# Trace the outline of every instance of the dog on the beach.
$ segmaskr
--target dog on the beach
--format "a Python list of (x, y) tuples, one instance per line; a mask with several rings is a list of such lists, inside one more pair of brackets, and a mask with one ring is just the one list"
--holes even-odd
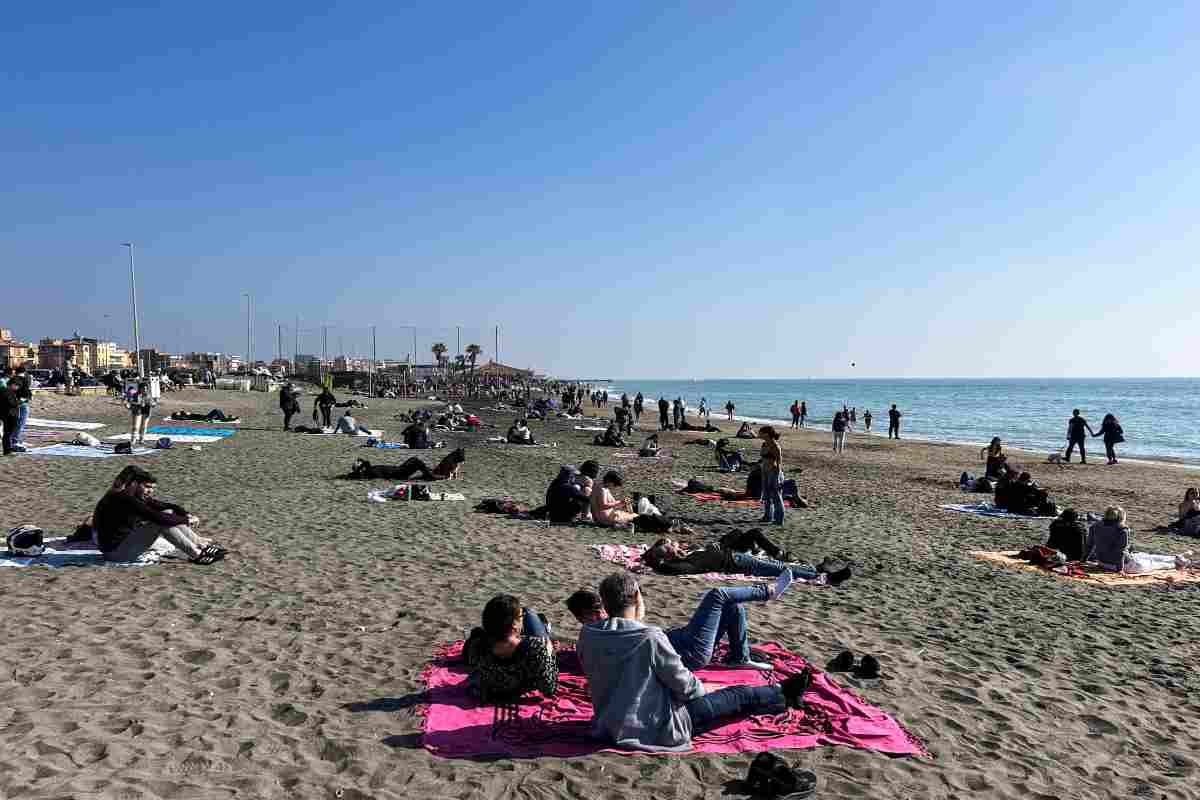
[(1061, 452), (1056, 451), (1049, 454), (1046, 463), (1055, 465), (1060, 467), (1064, 467), (1065, 463)]

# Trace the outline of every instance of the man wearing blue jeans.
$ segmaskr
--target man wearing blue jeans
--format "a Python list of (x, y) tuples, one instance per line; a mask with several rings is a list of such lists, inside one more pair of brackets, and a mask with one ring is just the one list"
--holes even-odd
[(684, 663), (664, 630), (644, 624), (645, 604), (635, 577), (629, 573), (614, 573), (601, 581), (599, 592), (607, 618), (583, 626), (577, 645), (577, 653), (586, 676), (593, 705), (592, 735), (625, 748), (654, 752), (678, 752), (690, 750), (692, 737), (738, 718), (759, 714), (779, 714), (801, 706), (812, 677), (809, 669), (785, 679), (782, 684), (729, 686), (710, 692)]
[[(693, 670), (702, 669), (711, 663), (714, 649), (721, 640), (728, 637), (729, 646), (724, 665), (733, 668), (744, 668), (771, 671), (773, 664), (752, 660), (748, 642), (748, 632), (744, 602), (763, 602), (779, 598), (792, 582), (791, 571), (782, 571), (774, 584), (762, 583), (744, 587), (725, 587), (707, 590), (687, 625), (665, 631), (667, 638), (687, 668)], [(600, 596), (589, 590), (579, 590), (566, 600), (568, 608), (582, 626), (604, 620), (606, 616)]]
[(23, 435), (29, 416), (32, 394), (30, 378), (24, 365), (16, 367), (12, 389), (19, 402), (18, 417), (12, 443), (16, 451), (24, 452), (24, 442)]

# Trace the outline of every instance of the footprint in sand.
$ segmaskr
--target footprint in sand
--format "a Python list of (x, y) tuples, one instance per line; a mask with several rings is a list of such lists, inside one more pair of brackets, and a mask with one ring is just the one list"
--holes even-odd
[(182, 657), (185, 662), (197, 666), (202, 666), (210, 662), (216, 655), (213, 651), (204, 649), (194, 650), (184, 653)]
[(1080, 719), (1087, 725), (1090, 736), (1097, 736), (1112, 735), (1119, 732), (1118, 726), (1111, 722), (1102, 718), (1092, 715), (1081, 715)]

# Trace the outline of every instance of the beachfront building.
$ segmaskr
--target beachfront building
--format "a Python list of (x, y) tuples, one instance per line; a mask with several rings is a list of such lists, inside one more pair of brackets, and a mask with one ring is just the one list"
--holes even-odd
[(30, 343), (18, 341), (13, 337), (11, 330), (0, 328), (0, 367), (8, 367), (13, 368), (23, 365), (30, 368), (36, 368), (38, 364), (38, 356), (37, 347)]
[(81, 346), (77, 339), (73, 345), (70, 340), (47, 338), (42, 339), (37, 345), (39, 368), (63, 372), (66, 366), (70, 365), (77, 369), (86, 369), (85, 365), (89, 359), (90, 354), (80, 349)]
[(481, 377), (492, 377), (508, 379), (525, 380), (529, 380), (533, 378), (534, 374), (532, 370), (525, 370), (510, 366), (494, 361), (491, 361), (478, 367), (475, 371), (475, 375)]
[(107, 369), (111, 371), (118, 371), (133, 368), (134, 364), (132, 354), (122, 347), (115, 343), (110, 342), (108, 345), (108, 364)]

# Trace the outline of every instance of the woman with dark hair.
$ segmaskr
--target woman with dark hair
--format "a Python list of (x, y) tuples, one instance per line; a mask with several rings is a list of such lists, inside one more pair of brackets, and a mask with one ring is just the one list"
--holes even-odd
[(332, 409), (337, 401), (335, 397), (328, 387), (323, 387), (321, 393), (314, 399), (313, 416), (313, 421), (318, 423), (318, 410), (320, 414), (320, 423), (324, 429), (332, 427)]
[(985, 477), (992, 478), (999, 478), (1002, 473), (1007, 471), (1006, 457), (1003, 452), (1000, 437), (993, 437), (989, 445), (980, 449), (981, 458), (986, 458)]
[(784, 505), (782, 495), (782, 485), (784, 478), (782, 470), (782, 452), (779, 444), (780, 434), (770, 425), (762, 425), (757, 434), (763, 441), (760, 465), (763, 480), (762, 495), (764, 515), (761, 521), (781, 525), (784, 521)]
[(471, 671), (469, 686), (478, 692), (484, 703), (510, 702), (535, 689), (547, 697), (555, 695), (558, 681), (558, 665), (548, 629), (544, 621), (528, 609), (522, 607), (518, 599), (512, 595), (502, 594), (494, 597), (487, 603), (482, 613), (481, 626), (473, 629), (464, 645), (463, 657)]
[(1115, 451), (1115, 445), (1124, 442), (1123, 430), (1114, 414), (1109, 413), (1104, 416), (1099, 430), (1093, 436), (1103, 436), (1103, 441), (1105, 445), (1108, 465), (1113, 465), (1118, 463)]

